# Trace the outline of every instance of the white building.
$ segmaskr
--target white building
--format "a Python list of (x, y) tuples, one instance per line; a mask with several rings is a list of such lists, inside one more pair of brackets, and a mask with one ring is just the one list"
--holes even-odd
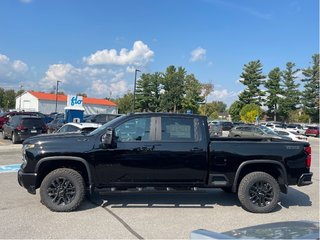
[[(55, 112), (56, 108), (56, 103), (57, 103), (57, 112), (62, 113), (66, 112), (64, 109), (67, 105), (67, 95), (58, 95), (57, 102), (56, 100), (56, 95), (47, 93), (40, 92), (26, 91), (21, 95), (16, 98), (16, 110), (25, 111), (33, 111), (40, 112), (46, 114), (50, 113)], [(117, 106), (114, 102), (104, 99), (99, 99), (93, 98), (83, 97), (83, 102), (84, 114), (112, 113), (115, 114), (117, 113)]]

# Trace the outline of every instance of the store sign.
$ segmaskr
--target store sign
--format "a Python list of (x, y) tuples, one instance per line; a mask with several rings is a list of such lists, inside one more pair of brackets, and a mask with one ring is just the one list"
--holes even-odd
[(84, 106), (83, 105), (83, 97), (81, 96), (72, 95), (68, 95), (67, 102), (67, 106), (72, 108), (76, 108)]

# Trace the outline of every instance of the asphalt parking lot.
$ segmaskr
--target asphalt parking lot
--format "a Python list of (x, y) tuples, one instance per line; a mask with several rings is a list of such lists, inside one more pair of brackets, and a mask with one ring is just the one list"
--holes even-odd
[[(302, 220), (319, 221), (319, 139), (309, 138), (312, 149), (312, 158), (313, 184), (305, 187), (290, 187), (288, 195), (282, 194), (279, 206), (275, 212), (267, 214), (255, 214), (244, 211), (241, 207), (236, 195), (226, 193), (218, 189), (208, 191), (184, 193), (112, 193), (103, 195), (104, 205), (98, 206), (89, 201), (85, 201), (78, 211), (67, 213), (56, 213), (52, 212), (42, 205), (39, 200), (39, 194), (31, 195), (18, 185), (16, 172), (0, 172), (0, 239), (17, 238), (22, 239), (29, 238), (51, 238), (58, 239), (62, 238), (111, 239), (188, 239), (191, 231), (201, 228), (220, 232), (242, 227), (272, 222)], [(0, 140), (0, 167), (6, 165), (21, 164), (21, 144), (13, 145), (8, 140)]]

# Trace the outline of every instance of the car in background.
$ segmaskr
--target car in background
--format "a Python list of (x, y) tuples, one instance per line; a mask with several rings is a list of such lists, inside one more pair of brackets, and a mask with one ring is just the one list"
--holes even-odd
[(303, 128), (300, 124), (288, 124), (286, 127), (287, 130), (296, 132), (297, 133), (304, 135), (305, 134), (305, 130)]
[(312, 136), (319, 137), (319, 126), (309, 126), (307, 130), (305, 131), (305, 135), (308, 136)]
[(63, 125), (60, 129), (59, 129), (54, 133), (66, 133), (77, 132), (86, 134), (96, 129), (101, 126), (101, 124), (91, 123), (76, 123), (70, 122), (72, 123), (67, 123)]
[(22, 142), (29, 137), (41, 134), (47, 133), (47, 128), (44, 122), (41, 118), (30, 115), (16, 115), (11, 117), (9, 121), (5, 124), (3, 125), (3, 129), (2, 133), (3, 139), (7, 139), (7, 138), (11, 139), (13, 144), (17, 143)]
[(85, 122), (89, 122), (93, 123), (104, 124), (122, 115), (118, 114), (94, 114), (96, 115), (92, 115), (87, 118), (86, 118)]
[(212, 121), (211, 123), (208, 123), (210, 137), (212, 138), (213, 137), (221, 137), (223, 133), (222, 129), (222, 125), (221, 122)]
[(225, 131), (230, 131), (233, 127), (233, 123), (228, 121), (221, 121), (222, 126), (222, 130)]
[(294, 141), (299, 141), (308, 142), (308, 141), (307, 137), (294, 131), (286, 130), (275, 130), (275, 132), (281, 136), (289, 137), (290, 138)]
[(228, 137), (233, 137), (252, 138), (272, 138), (283, 139), (282, 137), (276, 134), (269, 133), (265, 130), (264, 130), (257, 126), (251, 125), (238, 125), (240, 126), (233, 127), (230, 131)]
[(48, 132), (48, 133), (52, 133), (57, 131), (60, 128), (66, 123), (65, 119), (61, 118), (57, 118), (55, 119), (49, 123), (47, 124)]

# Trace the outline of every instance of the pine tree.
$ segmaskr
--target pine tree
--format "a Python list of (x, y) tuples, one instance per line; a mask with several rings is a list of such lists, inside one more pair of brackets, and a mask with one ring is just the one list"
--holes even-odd
[(305, 83), (304, 86), (304, 90), (302, 94), (302, 100), (303, 108), (306, 114), (308, 114), (313, 122), (319, 122), (319, 67), (319, 54), (316, 54), (312, 56), (312, 66), (308, 68), (303, 70), (303, 74), (305, 78), (301, 80)]
[(280, 68), (277, 67), (270, 71), (268, 75), (268, 79), (265, 83), (266, 93), (267, 93), (266, 102), (265, 104), (268, 108), (268, 112), (273, 114), (273, 118), (275, 122), (276, 121), (277, 111), (277, 105), (279, 104), (279, 100), (280, 100), (279, 96), (282, 92), (280, 87), (281, 75), (282, 74)]
[(263, 82), (265, 78), (265, 77), (262, 73), (262, 65), (259, 59), (255, 61), (252, 61), (247, 64), (244, 65), (243, 72), (240, 77), (242, 77), (241, 78), (240, 82), (246, 86), (246, 89), (240, 94), (239, 95), (239, 100), (243, 105), (248, 104), (256, 104), (260, 106), (263, 105), (263, 101), (262, 96), (263, 98), (264, 94), (259, 88), (260, 86)]
[(194, 113), (198, 113), (199, 103), (204, 101), (204, 97), (202, 96), (201, 95), (202, 91), (202, 87), (201, 83), (197, 80), (193, 74), (191, 74), (186, 76), (185, 81), (184, 91), (185, 93), (184, 97), (182, 100), (182, 108), (183, 112), (187, 112), (185, 111), (190, 110)]

